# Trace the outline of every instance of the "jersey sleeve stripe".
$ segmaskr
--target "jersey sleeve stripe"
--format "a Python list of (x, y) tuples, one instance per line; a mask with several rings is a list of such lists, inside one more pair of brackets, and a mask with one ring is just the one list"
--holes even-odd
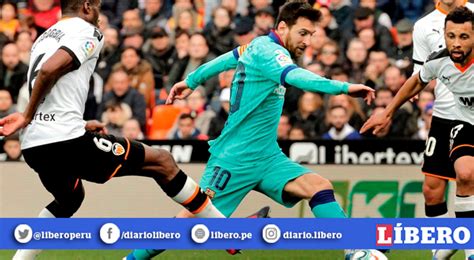
[(238, 47), (233, 50), (233, 54), (236, 60), (240, 59), (239, 58), (239, 56)]
[(287, 67), (282, 71), (280, 78), (280, 84), (284, 86), (285, 84), (285, 79), (288, 73), (293, 70), (297, 68), (299, 68), (295, 65), (291, 65)]
[(413, 61), (415, 64), (422, 65), (425, 63), (414, 59)]
[(65, 51), (72, 57), (73, 61), (73, 70), (77, 70), (80, 66), (81, 64), (79, 60), (73, 51), (69, 49), (69, 48), (65, 46), (62, 46), (59, 48)]
[(430, 82), (426, 82), (422, 79), (421, 74), (422, 73), (417, 74), (419, 75), (419, 79), (423, 84), (427, 84)]

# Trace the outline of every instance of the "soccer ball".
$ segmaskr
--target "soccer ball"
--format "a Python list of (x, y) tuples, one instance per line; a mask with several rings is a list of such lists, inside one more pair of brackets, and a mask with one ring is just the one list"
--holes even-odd
[(374, 249), (369, 249), (371, 250), (356, 250), (352, 255), (350, 259), (353, 260), (388, 260), (388, 258), (383, 253), (379, 251)]

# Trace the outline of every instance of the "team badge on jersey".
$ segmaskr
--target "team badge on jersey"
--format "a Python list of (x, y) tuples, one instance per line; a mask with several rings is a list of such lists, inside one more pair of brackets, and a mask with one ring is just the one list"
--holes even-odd
[(211, 190), (210, 188), (206, 188), (205, 194), (211, 199), (215, 196), (215, 191)]
[(84, 50), (87, 56), (91, 55), (95, 48), (95, 44), (91, 41), (87, 41), (84, 46)]
[(282, 67), (293, 64), (293, 62), (290, 57), (280, 50), (276, 50), (275, 53), (277, 54), (276, 59), (277, 63)]
[(113, 154), (117, 156), (123, 155), (125, 152), (125, 150), (123, 146), (119, 143), (114, 143), (112, 149)]

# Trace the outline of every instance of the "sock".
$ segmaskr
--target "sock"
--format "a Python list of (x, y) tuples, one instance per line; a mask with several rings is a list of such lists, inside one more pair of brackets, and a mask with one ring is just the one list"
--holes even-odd
[(168, 196), (183, 206), (197, 217), (200, 218), (223, 218), (225, 217), (221, 212), (216, 209), (209, 198), (200, 188), (192, 178), (188, 177), (185, 173), (180, 170), (176, 176), (167, 184), (162, 186), (162, 188)]
[[(27, 249), (29, 250), (23, 249), (18, 249), (13, 257), (13, 260), (31, 260), (35, 259), (37, 255), (41, 253), (42, 250), (38, 249)], [(46, 208), (44, 208), (39, 214), (38, 218), (55, 218), (55, 216)]]
[(129, 260), (146, 260), (151, 259), (156, 256), (160, 254), (166, 250), (163, 249), (135, 249), (124, 259)]
[(474, 218), (474, 195), (465, 195), (467, 196), (456, 195), (455, 200), (455, 210), (456, 218)]
[(438, 204), (433, 205), (429, 205), (425, 204), (425, 215), (430, 218), (445, 218), (449, 217), (447, 206), (447, 202), (443, 202)]
[(347, 218), (343, 210), (336, 201), (334, 195), (334, 190), (323, 190), (318, 192), (313, 196), (309, 202), (312, 211), (315, 217), (324, 218)]
[[(468, 195), (464, 196), (460, 195), (456, 195), (455, 200), (455, 210), (456, 218), (474, 218), (474, 195)], [(465, 249), (464, 252), (465, 250), (466, 259), (470, 259), (470, 255), (474, 260), (474, 250), (472, 249)]]

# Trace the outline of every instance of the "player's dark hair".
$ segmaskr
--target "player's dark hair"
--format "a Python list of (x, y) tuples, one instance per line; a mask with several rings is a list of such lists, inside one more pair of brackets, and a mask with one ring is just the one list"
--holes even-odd
[(320, 11), (313, 8), (310, 4), (305, 1), (290, 1), (282, 6), (281, 8), (275, 24), (276, 29), (278, 25), (282, 21), (286, 23), (288, 27), (293, 26), (300, 17), (305, 18), (313, 22), (319, 22), (321, 15)]
[(90, 2), (97, 1), (99, 0), (61, 0), (60, 2), (62, 13), (64, 14), (77, 12), (79, 10), (80, 6), (84, 4), (84, 2), (88, 1)]
[(471, 23), (474, 29), (474, 18), (473, 13), (471, 10), (464, 6), (460, 7), (458, 7), (453, 10), (446, 16), (445, 21), (445, 26), (448, 21), (452, 21), (454, 23), (458, 24), (462, 24), (466, 22), (471, 22)]

